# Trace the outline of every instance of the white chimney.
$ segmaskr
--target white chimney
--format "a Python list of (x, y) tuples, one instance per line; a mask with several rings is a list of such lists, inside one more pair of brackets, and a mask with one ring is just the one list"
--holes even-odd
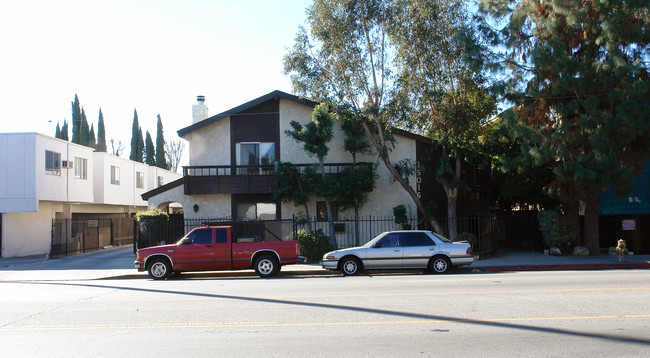
[(193, 104), (192, 108), (193, 124), (203, 120), (209, 117), (208, 111), (208, 107), (204, 104), (206, 98), (202, 95), (198, 95), (200, 96), (197, 96), (197, 104)]

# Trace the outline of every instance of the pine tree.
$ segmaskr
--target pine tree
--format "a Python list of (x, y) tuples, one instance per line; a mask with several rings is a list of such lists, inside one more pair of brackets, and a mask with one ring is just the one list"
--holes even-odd
[(80, 129), (82, 120), (81, 117), (81, 110), (79, 100), (77, 95), (75, 94), (74, 102), (73, 100), (72, 105), (72, 143), (80, 144)]
[(144, 162), (149, 165), (154, 166), (156, 165), (156, 157), (155, 150), (151, 135), (150, 135), (149, 131), (146, 131), (145, 149), (144, 153), (145, 155)]
[(156, 156), (155, 160), (156, 166), (165, 169), (169, 169), (166, 161), (165, 146), (165, 142), (163, 132), (163, 127), (160, 115), (158, 113), (157, 120), (157, 135), (155, 151), (155, 156)]
[(63, 140), (67, 141), (69, 140), (68, 129), (68, 125), (67, 120), (64, 120), (64, 122), (61, 128), (61, 133), (60, 138)]
[(97, 133), (97, 142), (96, 151), (99, 152), (107, 152), (107, 145), (106, 141), (105, 132), (104, 121), (102, 112), (100, 107), (99, 114)]
[(132, 135), (130, 145), (130, 154), (129, 159), (135, 161), (140, 161), (137, 159), (142, 157), (142, 153), (140, 150), (140, 154), (138, 154), (139, 142), (139, 137), (141, 137), (141, 133), (136, 109), (134, 109), (134, 114), (132, 126)]
[(82, 106), (81, 111), (81, 124), (79, 130), (79, 139), (78, 144), (80, 144), (85, 146), (89, 146), (89, 124), (87, 120), (84, 108)]
[(94, 124), (91, 124), (89, 134), (88, 145), (86, 146), (93, 148), (94, 150), (97, 146), (94, 128), (93, 125)]
[(514, 4), (507, 0), (485, 2), (485, 10), (508, 25), (502, 30), (503, 42), (507, 50), (503, 63), (508, 64), (509, 82), (522, 85), (511, 90), (521, 100), (504, 121), (512, 137), (521, 141), (519, 155), (511, 161), (552, 168), (554, 179), (545, 189), (568, 203), (582, 200), (586, 203), (584, 223), (585, 244), (592, 254), (600, 254), (598, 218), (601, 191), (615, 185), (618, 194), (625, 195), (634, 185), (633, 173), (639, 172), (650, 151), (650, 93), (648, 89), (648, 54), (650, 50), (650, 29), (647, 2), (622, 0), (568, 2), (564, 0), (531, 0)]

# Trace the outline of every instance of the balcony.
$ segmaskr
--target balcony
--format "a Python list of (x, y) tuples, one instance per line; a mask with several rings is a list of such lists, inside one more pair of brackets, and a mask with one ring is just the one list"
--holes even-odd
[[(263, 194), (272, 193), (276, 187), (276, 169), (274, 165), (239, 166), (232, 165), (230, 166), (187, 166), (183, 167), (184, 186), (184, 193), (188, 195), (211, 194)], [(329, 175), (339, 175), (344, 168), (353, 166), (351, 163), (337, 164), (325, 164), (325, 172)], [(313, 164), (300, 164), (295, 165), (299, 173), (304, 173), (304, 171)], [(372, 163), (358, 163), (362, 165), (372, 166)]]

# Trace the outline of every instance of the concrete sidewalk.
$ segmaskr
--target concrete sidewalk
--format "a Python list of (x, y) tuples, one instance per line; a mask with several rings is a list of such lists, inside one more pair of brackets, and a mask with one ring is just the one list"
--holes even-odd
[[(49, 260), (45, 256), (20, 258), (0, 258), (0, 281), (59, 281), (113, 279), (149, 279), (146, 272), (137, 272), (133, 267), (134, 256), (132, 246), (123, 246), (90, 253)], [(485, 272), (508, 271), (621, 269), (650, 269), (650, 255), (628, 255), (625, 262), (618, 262), (618, 256), (546, 256), (541, 253), (524, 251), (500, 250), (493, 258), (476, 261), (471, 265), (457, 269), (456, 272)], [(319, 264), (298, 264), (283, 266), (280, 276), (306, 276), (339, 275), (341, 273), (324, 270)], [(202, 273), (186, 273), (187, 277), (257, 277), (252, 269), (239, 271), (225, 271)]]

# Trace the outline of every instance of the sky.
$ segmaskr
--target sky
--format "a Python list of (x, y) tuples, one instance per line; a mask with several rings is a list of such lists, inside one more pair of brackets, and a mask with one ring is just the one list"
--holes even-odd
[[(205, 95), (210, 115), (219, 113), (275, 90), (291, 92), (289, 78), (282, 74), (282, 57), (292, 45), (299, 26), (305, 24), (307, 8), (312, 0), (84, 0), (56, 0), (1, 1), (0, 6), (0, 133), (33, 132), (54, 136), (56, 125), (67, 119), (71, 130), (71, 104), (76, 93), (89, 121), (96, 128), (100, 107), (103, 114), (109, 153), (112, 139), (125, 145), (123, 157), (129, 157), (132, 122), (135, 108), (143, 134), (149, 131), (155, 143), (157, 115), (161, 115), (165, 140), (179, 140), (176, 131), (192, 124), (192, 107), (198, 95)], [(187, 165), (188, 143), (182, 140), (186, 144), (185, 157), (180, 165)]]

